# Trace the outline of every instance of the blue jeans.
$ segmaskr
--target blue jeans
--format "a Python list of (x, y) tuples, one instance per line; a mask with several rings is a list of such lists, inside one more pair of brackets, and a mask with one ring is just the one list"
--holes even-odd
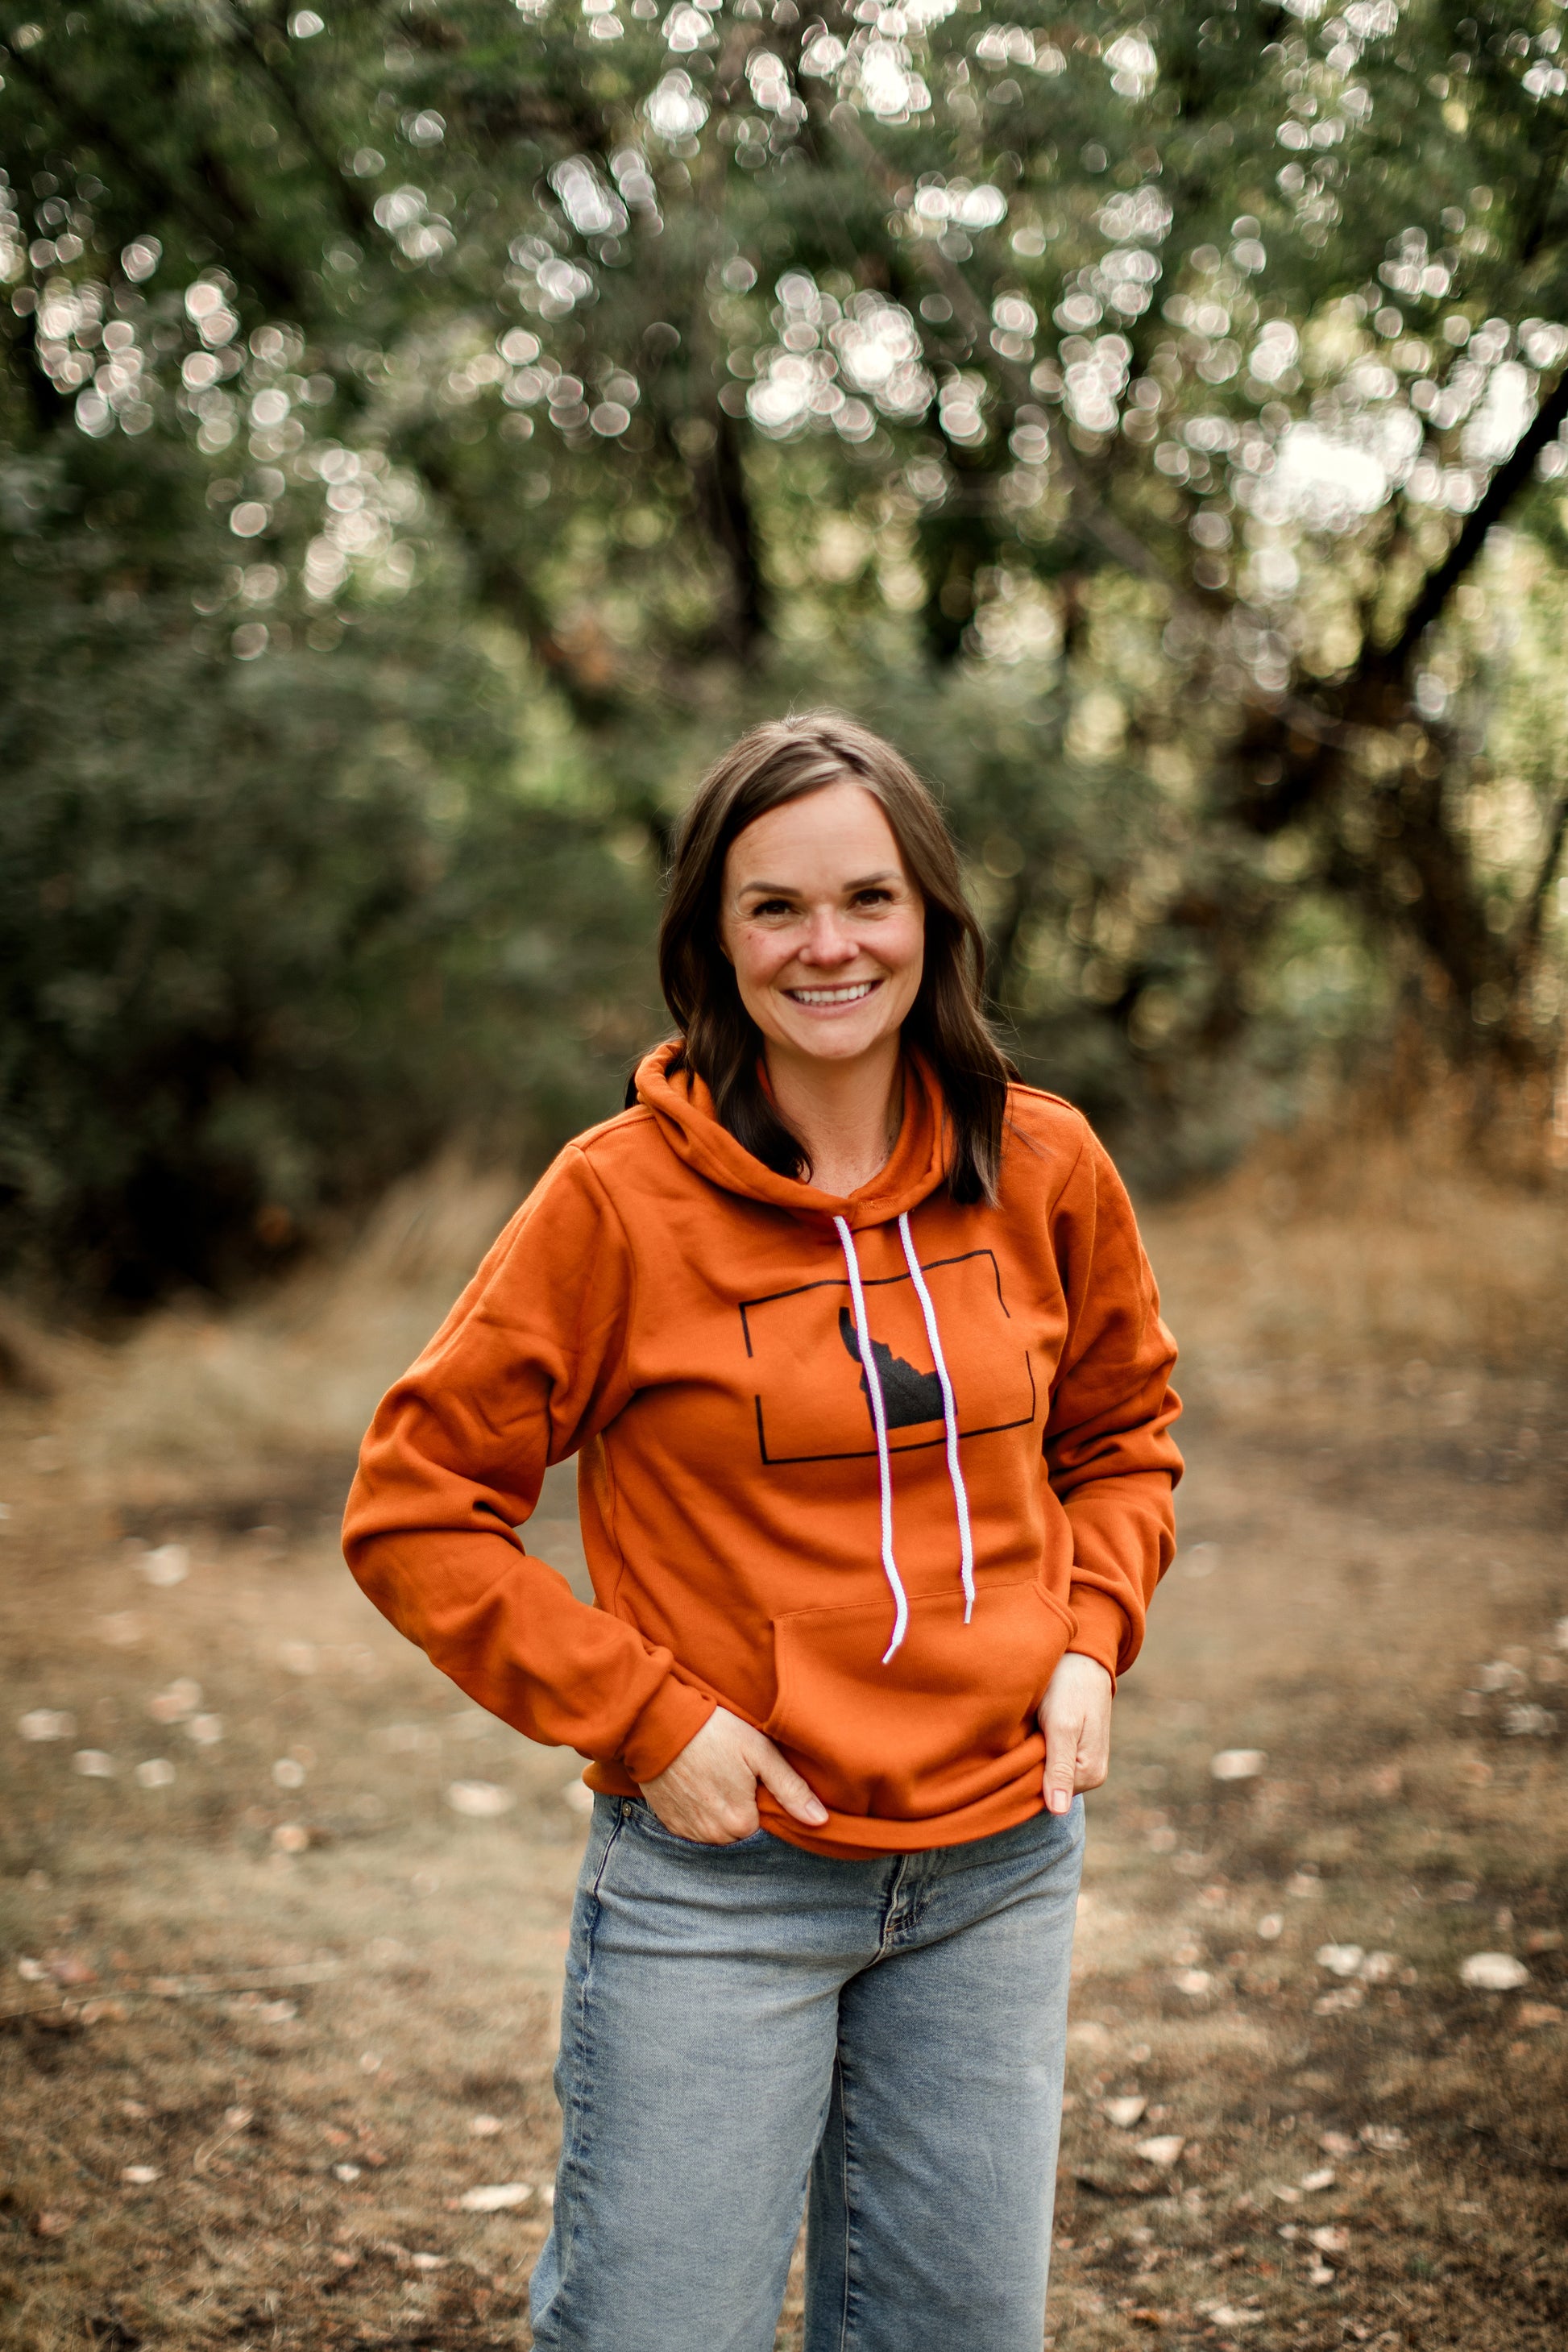
[(555, 2084), (564, 2127), (552, 2230), (530, 2284), (538, 2352), (771, 2352), (802, 2209), (809, 2192), (805, 2352), (1040, 2352), (1061, 2099), (1070, 1952), (1083, 1842), (1082, 1804), (970, 1843), (868, 1861), (819, 1858), (762, 1832), (724, 1848), (679, 1840), (640, 1801), (599, 1797), (577, 1889)]

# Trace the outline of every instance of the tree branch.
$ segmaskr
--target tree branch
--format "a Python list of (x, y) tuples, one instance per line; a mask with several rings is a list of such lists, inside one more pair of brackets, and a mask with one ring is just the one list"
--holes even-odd
[(1418, 593), (1404, 617), (1397, 636), (1374, 657), (1386, 676), (1402, 678), (1423, 636), (1442, 614), (1451, 595), (1474, 563), (1488, 535), (1531, 478), (1539, 454), (1555, 438), (1560, 426), (1568, 417), (1568, 372), (1566, 368), (1544, 399), (1509, 457), (1497, 467), (1479, 504), (1466, 519), (1447, 556), (1426, 576)]
[(1525, 903), (1518, 932), (1518, 950), (1521, 962), (1528, 961), (1539, 943), (1544, 921), (1545, 908), (1568, 835), (1568, 793), (1558, 802), (1537, 874)]

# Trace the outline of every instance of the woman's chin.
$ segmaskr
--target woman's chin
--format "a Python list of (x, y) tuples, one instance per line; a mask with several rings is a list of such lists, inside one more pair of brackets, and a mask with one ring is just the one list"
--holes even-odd
[(796, 1015), (781, 1025), (785, 1049), (805, 1059), (835, 1064), (854, 1062), (884, 1045), (889, 1034), (884, 1024), (848, 1020), (841, 1015)]

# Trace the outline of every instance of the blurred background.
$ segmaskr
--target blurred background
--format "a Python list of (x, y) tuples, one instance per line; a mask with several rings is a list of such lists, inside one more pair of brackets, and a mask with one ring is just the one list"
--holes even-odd
[(1562, 1062), (1568, 619), (1568, 205), (1559, 185), (1568, 105), (1556, 8), (1163, 6), (1158, 24), (1094, 5), (1016, 23), (980, 5), (655, 7), (654, 0), (279, 7), (12, 8), (2, 62), (0, 751), (5, 780), (3, 1249), (8, 1265), (89, 1299), (132, 1303), (276, 1267), (456, 1133), (529, 1164), (618, 1100), (630, 1059), (665, 1029), (648, 950), (669, 826), (705, 761), (757, 716), (830, 699), (892, 733), (944, 794), (990, 933), (996, 1013), (1026, 1073), (1084, 1105), (1146, 1188), (1191, 1182), (1359, 1082), (1395, 1107), (1446, 1094), (1477, 1140), (1542, 1177), (1568, 1159)]
[[(1111, 1786), (1094, 1801), (1078, 1966), (1051, 2342), (1557, 2352), (1568, 2332), (1568, 54), (1557, 0), (5, 0), (0, 9), (0, 2347), (526, 2344), (525, 2278), (547, 2224), (557, 2124), (548, 2085), (563, 1929), (582, 1832), (576, 1759), (531, 1748), (458, 1697), (364, 1605), (341, 1569), (335, 1525), (357, 1436), (523, 1191), (566, 1136), (619, 1108), (628, 1067), (667, 1029), (652, 963), (661, 867), (683, 802), (706, 762), (753, 719), (830, 701), (891, 735), (943, 797), (989, 940), (998, 1030), (1026, 1074), (1091, 1115), (1137, 1199), (1184, 1351), (1184, 1545), (1120, 1704)], [(535, 1540), (582, 1582), (569, 1470), (551, 1474)]]

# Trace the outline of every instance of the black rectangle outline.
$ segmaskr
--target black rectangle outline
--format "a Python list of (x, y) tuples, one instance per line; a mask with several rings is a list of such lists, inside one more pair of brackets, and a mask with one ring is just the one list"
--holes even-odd
[[(868, 1446), (848, 1452), (802, 1456), (772, 1456), (767, 1450), (760, 1394), (753, 1397), (761, 1460), (765, 1466), (790, 1466), (813, 1463), (875, 1458), (877, 1452), (875, 1439)], [(847, 1276), (826, 1278), (738, 1303), (747, 1356), (754, 1360), (746, 1310), (825, 1287), (848, 1290)], [(1025, 1350), (1025, 1362), (1031, 1391), (1030, 1413), (1007, 1423), (957, 1433), (964, 1440), (1034, 1424), (1038, 1401), (1029, 1350)], [(981, 1256), (991, 1260), (998, 1303), (1005, 1318), (1011, 1320), (1002, 1291), (999, 1270), (993, 1251), (982, 1248), (921, 1266), (925, 1274)], [(898, 1455), (946, 1444), (945, 1429), (940, 1435), (911, 1444), (889, 1446), (889, 1454)], [(863, 1290), (912, 1281), (908, 1271), (891, 1276), (862, 1278)]]

